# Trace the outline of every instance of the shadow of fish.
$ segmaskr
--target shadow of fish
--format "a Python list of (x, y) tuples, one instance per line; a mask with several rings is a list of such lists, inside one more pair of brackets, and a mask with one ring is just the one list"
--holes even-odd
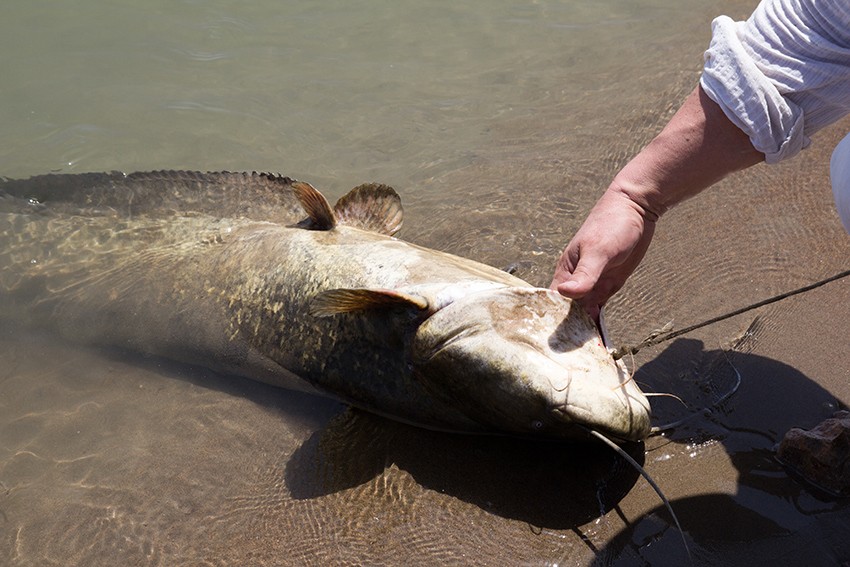
[(643, 439), (649, 432), (649, 405), (643, 393), (611, 356), (592, 321), (576, 303), (489, 266), (398, 240), (392, 236), (402, 225), (402, 210), (398, 194), (386, 185), (360, 185), (332, 206), (311, 185), (270, 174), (154, 172), (44, 176), (0, 182), (0, 315), (8, 324), (47, 329), (82, 343), (116, 346), (192, 363), (289, 388), (320, 392), (371, 412), (432, 429), (477, 433), (498, 433), (584, 439), (587, 427), (624, 442)]

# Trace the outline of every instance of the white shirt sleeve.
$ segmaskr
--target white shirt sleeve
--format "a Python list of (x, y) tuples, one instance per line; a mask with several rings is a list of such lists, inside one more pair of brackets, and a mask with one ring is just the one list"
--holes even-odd
[(850, 135), (847, 135), (837, 146), (832, 155), (830, 165), (830, 173), (833, 192), (837, 211), (846, 231), (850, 234)]
[(792, 156), (810, 144), (809, 135), (850, 112), (850, 3), (846, 0), (763, 0), (748, 20), (738, 23), (723, 15), (712, 22), (712, 41), (704, 56), (705, 64), (700, 83), (707, 95), (721, 106), (728, 118), (747, 134), (756, 149), (765, 154), (767, 163), (774, 163)]

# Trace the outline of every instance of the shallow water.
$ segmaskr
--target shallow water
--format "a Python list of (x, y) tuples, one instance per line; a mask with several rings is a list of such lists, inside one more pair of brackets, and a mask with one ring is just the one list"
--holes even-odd
[[(333, 197), (364, 181), (388, 182), (401, 192), (407, 210), (403, 238), (501, 266), (512, 264), (532, 283), (546, 285), (558, 253), (612, 175), (663, 124), (696, 80), (713, 15), (745, 16), (753, 2), (337, 2), (218, 2), (27, 2), (6, 6), (0, 28), (0, 70), (1, 176), (22, 177), (49, 172), (170, 169), (277, 171), (309, 181)], [(684, 559), (681, 539), (646, 482), (601, 449), (437, 435), (349, 411), (332, 402), (157, 360), (73, 347), (4, 326), (0, 352), (0, 563), (16, 565), (451, 564), (505, 565), (678, 564)], [(698, 564), (833, 564), (849, 561), (850, 510), (790, 479), (772, 457), (773, 446), (791, 426), (811, 427), (850, 399), (845, 344), (849, 284), (839, 282), (638, 355), (638, 379), (654, 388), (677, 393), (694, 408), (709, 406), (742, 376), (742, 386), (726, 405), (646, 444), (645, 465), (672, 500)], [(849, 244), (831, 207), (826, 167), (831, 146), (848, 125), (824, 131), (805, 155), (782, 167), (756, 167), (668, 214), (644, 264), (609, 309), (615, 342), (635, 342), (672, 319), (679, 327), (821, 278), (845, 267)], [(690, 413), (668, 399), (657, 402), (657, 421), (668, 422)]]

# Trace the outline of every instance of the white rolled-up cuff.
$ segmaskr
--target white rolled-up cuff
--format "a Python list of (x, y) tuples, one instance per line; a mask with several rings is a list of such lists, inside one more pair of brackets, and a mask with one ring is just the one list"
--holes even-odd
[(737, 23), (727, 16), (721, 16), (712, 21), (712, 41), (704, 56), (705, 63), (700, 83), (707, 95), (721, 107), (728, 118), (748, 135), (755, 149), (765, 154), (765, 161), (769, 163), (779, 162), (792, 156), (809, 145), (810, 141), (804, 133), (804, 122), (802, 109), (785, 98), (770, 79), (763, 73), (740, 39), (738, 32), (743, 22)]

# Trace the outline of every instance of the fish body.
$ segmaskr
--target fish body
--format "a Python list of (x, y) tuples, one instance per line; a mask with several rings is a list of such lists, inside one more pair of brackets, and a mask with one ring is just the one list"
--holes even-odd
[(155, 172), (48, 176), (0, 183), (0, 317), (9, 325), (50, 330), (82, 343), (115, 346), (192, 363), (285, 387), (319, 392), (366, 410), (420, 426), (449, 431), (583, 438), (586, 426), (618, 440), (640, 440), (649, 433), (649, 403), (608, 351), (592, 321), (575, 302), (486, 265), (393, 238), (402, 221), (399, 196), (387, 186), (367, 185), (354, 189), (333, 207), (310, 185), (269, 174)]

